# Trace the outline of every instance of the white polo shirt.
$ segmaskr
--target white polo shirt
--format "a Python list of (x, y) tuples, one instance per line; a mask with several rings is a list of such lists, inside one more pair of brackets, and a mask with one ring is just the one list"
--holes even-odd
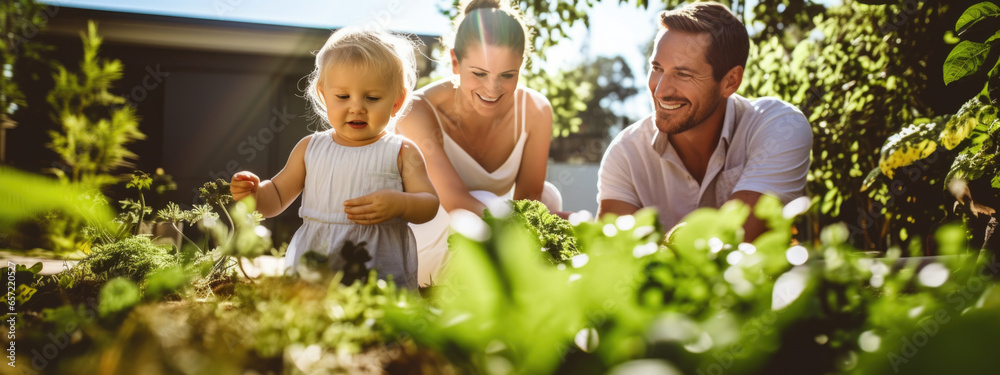
[(659, 136), (651, 115), (631, 125), (618, 134), (609, 146), (602, 160), (599, 175), (597, 200), (619, 200), (642, 208), (654, 207), (658, 210), (660, 222), (668, 229), (677, 224), (684, 216), (700, 207), (721, 207), (735, 191), (751, 191), (772, 195), (786, 203), (804, 194), (812, 144), (812, 132), (808, 121), (795, 106), (775, 98), (762, 98), (751, 101), (734, 93), (728, 99), (721, 135), (701, 185), (693, 178), (664, 134)]

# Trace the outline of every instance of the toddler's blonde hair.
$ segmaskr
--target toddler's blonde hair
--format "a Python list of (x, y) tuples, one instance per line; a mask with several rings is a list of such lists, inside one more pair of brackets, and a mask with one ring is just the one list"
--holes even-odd
[[(396, 118), (403, 116), (410, 109), (411, 95), (417, 80), (416, 61), (414, 51), (415, 45), (411, 39), (382, 30), (367, 30), (355, 27), (341, 28), (333, 33), (322, 48), (317, 52), (314, 69), (308, 77), (308, 85), (305, 91), (305, 95), (315, 115), (319, 118), (324, 128), (330, 128), (326, 105), (319, 95), (318, 89), (327, 69), (333, 69), (339, 66), (348, 66), (363, 67), (369, 72), (377, 74), (392, 87), (397, 88), (398, 95), (405, 95), (406, 99), (397, 114)], [(390, 121), (386, 128), (392, 130), (395, 121)]]

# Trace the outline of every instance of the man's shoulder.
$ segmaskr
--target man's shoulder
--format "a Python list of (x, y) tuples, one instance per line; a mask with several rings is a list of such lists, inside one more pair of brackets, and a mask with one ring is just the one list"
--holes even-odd
[(752, 99), (748, 99), (738, 95), (734, 95), (739, 106), (745, 114), (749, 112), (754, 115), (772, 118), (785, 115), (794, 114), (802, 115), (801, 110), (796, 106), (777, 97), (763, 97)]
[(792, 104), (780, 99), (772, 97), (764, 97), (751, 100), (741, 97), (737, 97), (737, 105), (740, 109), (738, 126), (735, 131), (734, 140), (744, 139), (749, 144), (754, 139), (759, 141), (770, 140), (779, 140), (783, 142), (806, 143), (812, 143), (812, 130), (808, 120), (800, 110)]
[(605, 160), (610, 154), (619, 157), (631, 158), (637, 156), (637, 150), (641, 150), (649, 147), (654, 129), (652, 122), (652, 115), (643, 118), (631, 124), (617, 134), (608, 146), (605, 153)]
[(735, 95), (740, 128), (749, 132), (755, 132), (760, 128), (767, 128), (779, 125), (783, 128), (791, 126), (797, 129), (810, 129), (808, 121), (802, 112), (794, 105), (778, 98), (772, 97), (763, 97), (750, 100), (741, 96)]

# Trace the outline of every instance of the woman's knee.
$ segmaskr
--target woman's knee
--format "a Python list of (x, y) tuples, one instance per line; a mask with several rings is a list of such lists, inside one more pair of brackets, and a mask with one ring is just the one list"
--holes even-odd
[(541, 202), (546, 205), (549, 210), (553, 212), (562, 211), (562, 198), (561, 193), (556, 186), (549, 182), (545, 181), (541, 198)]

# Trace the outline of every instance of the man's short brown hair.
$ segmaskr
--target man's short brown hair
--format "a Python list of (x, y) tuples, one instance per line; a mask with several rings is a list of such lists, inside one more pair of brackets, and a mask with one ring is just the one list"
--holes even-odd
[(710, 37), (710, 43), (707, 49), (706, 59), (713, 69), (713, 76), (716, 81), (720, 81), (730, 69), (736, 66), (745, 67), (749, 52), (749, 36), (743, 23), (724, 5), (714, 2), (700, 2), (687, 5), (680, 8), (660, 13), (660, 28), (695, 33), (708, 33)]

